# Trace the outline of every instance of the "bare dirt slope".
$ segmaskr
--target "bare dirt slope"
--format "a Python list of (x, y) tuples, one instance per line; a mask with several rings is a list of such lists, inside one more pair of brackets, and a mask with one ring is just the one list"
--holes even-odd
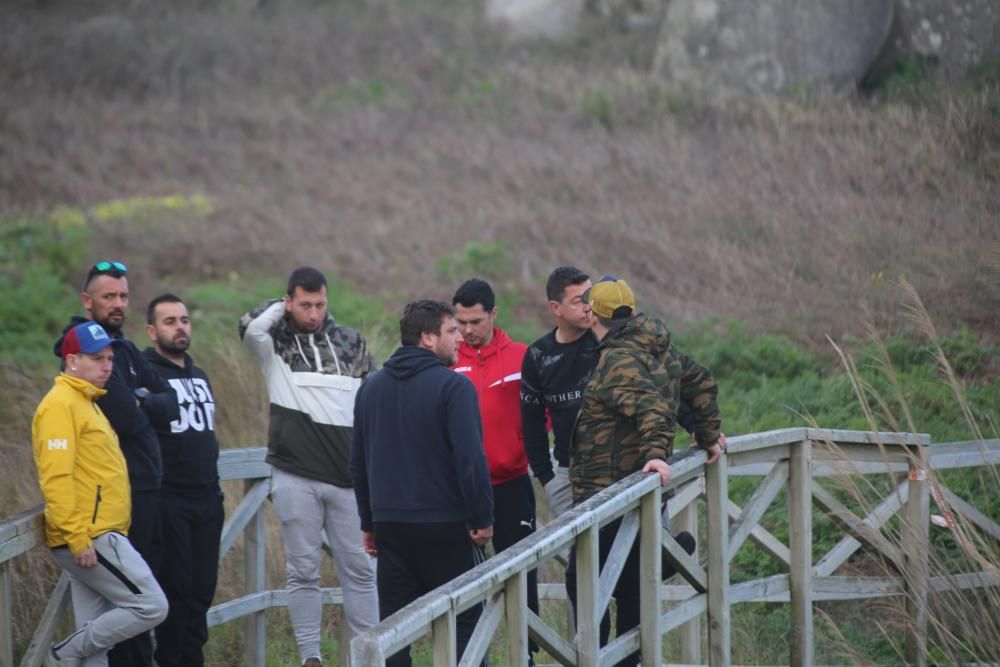
[(862, 298), (890, 317), (896, 297), (883, 285), (902, 275), (915, 284), (943, 326), (966, 324), (989, 336), (997, 331), (1000, 209), (1000, 99), (995, 78), (982, 77), (950, 93), (918, 89), (922, 99), (880, 100), (802, 90), (773, 98), (724, 100), (717, 92), (673, 88), (631, 69), (615, 48), (593, 36), (571, 43), (507, 46), (483, 29), (473, 3), (317, 2), (234, 2), (211, 3), (11, 2), (0, 8), (0, 217), (141, 195), (204, 194), (216, 202), (217, 210), (204, 225), (110, 234), (100, 254), (137, 258), (165, 279), (195, 279), (234, 271), (249, 273), (315, 262), (368, 290), (413, 295), (450, 294), (435, 262), (472, 242), (506, 240), (513, 282), (532, 300), (541, 300), (540, 282), (553, 266), (568, 263), (629, 278), (645, 307), (685, 320), (717, 315), (814, 341), (856, 329)]

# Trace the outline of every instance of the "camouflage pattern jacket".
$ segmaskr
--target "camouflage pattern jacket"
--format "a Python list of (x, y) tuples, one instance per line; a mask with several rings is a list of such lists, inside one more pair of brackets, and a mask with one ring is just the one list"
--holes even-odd
[(245, 346), (261, 366), (266, 382), (270, 403), (267, 463), (290, 473), (343, 487), (352, 486), (349, 459), (352, 436), (354, 399), (362, 381), (376, 368), (366, 342), (357, 330), (337, 325), (329, 313), (320, 330), (313, 333), (301, 333), (288, 322), (282, 300), (272, 300), (244, 315), (239, 322), (239, 332)]
[(642, 468), (648, 460), (667, 458), (672, 452), (678, 406), (681, 399), (691, 404), (695, 439), (698, 445), (708, 447), (718, 441), (721, 422), (717, 401), (717, 386), (709, 371), (675, 349), (671, 344), (669, 330), (661, 321), (639, 314), (608, 334), (601, 343), (597, 365), (585, 389), (581, 408), (574, 431), (570, 473), (575, 503), (580, 503), (615, 482)]

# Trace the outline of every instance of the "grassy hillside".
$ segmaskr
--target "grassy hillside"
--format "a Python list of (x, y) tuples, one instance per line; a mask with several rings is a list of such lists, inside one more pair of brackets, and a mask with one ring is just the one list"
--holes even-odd
[(107, 227), (99, 252), (132, 259), (150, 285), (252, 273), (261, 265), (311, 263), (329, 267), (367, 293), (392, 290), (410, 296), (451, 288), (435, 262), (472, 242), (505, 241), (512, 250), (511, 280), (537, 303), (539, 283), (554, 264), (571, 263), (631, 278), (645, 305), (687, 320), (712, 316), (747, 321), (754, 330), (782, 331), (811, 344), (857, 329), (859, 302), (873, 302), (881, 319), (895, 314), (882, 283), (904, 276), (914, 283), (942, 323), (966, 323), (979, 333), (995, 337), (998, 290), (996, 219), (1000, 210), (1000, 100), (997, 68), (987, 68), (945, 91), (907, 70), (872, 98), (795, 88), (774, 99), (731, 98), (718, 91), (680, 89), (633, 70), (613, 46), (628, 35), (587, 35), (574, 42), (509, 46), (481, 25), (474, 3), (439, 0), (424, 2), (187, 2), (5, 3), (1, 9), (0, 98), (0, 216), (45, 213), (62, 204), (85, 209), (127, 197), (204, 196), (212, 212), (196, 224), (131, 232)]

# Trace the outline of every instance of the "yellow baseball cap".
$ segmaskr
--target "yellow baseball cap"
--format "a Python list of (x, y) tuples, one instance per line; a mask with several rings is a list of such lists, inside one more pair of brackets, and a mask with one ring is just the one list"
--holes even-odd
[(597, 282), (585, 293), (584, 297), (593, 313), (604, 319), (624, 319), (632, 316), (636, 308), (634, 294), (631, 288), (624, 280), (609, 275), (603, 277)]

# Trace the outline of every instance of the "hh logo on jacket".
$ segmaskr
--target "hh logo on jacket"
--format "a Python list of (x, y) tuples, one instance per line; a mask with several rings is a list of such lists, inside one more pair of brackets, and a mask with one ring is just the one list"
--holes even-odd
[(214, 420), (215, 402), (208, 384), (204, 379), (196, 378), (169, 379), (169, 381), (177, 395), (180, 412), (179, 418), (171, 423), (171, 432), (176, 433), (181, 433), (190, 429), (197, 431), (214, 431)]

